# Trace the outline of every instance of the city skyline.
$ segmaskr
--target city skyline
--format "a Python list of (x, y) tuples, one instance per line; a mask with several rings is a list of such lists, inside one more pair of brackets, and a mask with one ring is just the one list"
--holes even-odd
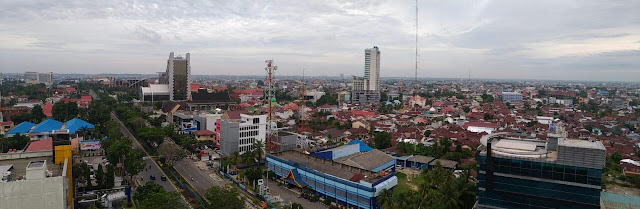
[[(152, 74), (163, 70), (167, 66), (163, 60), (168, 52), (193, 53), (193, 75), (263, 75), (264, 59), (274, 59), (279, 63), (279, 75), (301, 75), (304, 67), (308, 76), (360, 75), (363, 69), (362, 49), (377, 46), (386, 53), (381, 59), (381, 77), (413, 77), (414, 64), (415, 10), (414, 2), (377, 1), (369, 2), (298, 2), (294, 1), (249, 3), (239, 2), (203, 3), (199, 2), (162, 4), (143, 1), (133, 4), (126, 2), (99, 3), (93, 2), (29, 2), (18, 1), (5, 3), (0, 21), (4, 28), (0, 30), (0, 57), (10, 57), (0, 69), (0, 73), (21, 73), (27, 71), (63, 73), (133, 73)], [(639, 1), (608, 2), (604, 1), (582, 2), (575, 1), (521, 2), (470, 1), (458, 2), (419, 1), (420, 7), (418, 78), (472, 78), (625, 81), (636, 81), (640, 74), (640, 14), (635, 13), (640, 7)]]

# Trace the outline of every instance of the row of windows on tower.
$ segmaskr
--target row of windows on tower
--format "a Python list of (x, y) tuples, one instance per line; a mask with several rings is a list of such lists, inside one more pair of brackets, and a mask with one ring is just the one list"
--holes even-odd
[(249, 145), (247, 146), (241, 146), (239, 151), (241, 152), (252, 151), (253, 149), (253, 145)]
[(256, 130), (252, 131), (240, 132), (240, 138), (248, 137), (257, 136), (258, 134), (258, 130)]
[(252, 125), (248, 126), (245, 126), (240, 128), (241, 131), (250, 130), (258, 129), (260, 127), (257, 125)]

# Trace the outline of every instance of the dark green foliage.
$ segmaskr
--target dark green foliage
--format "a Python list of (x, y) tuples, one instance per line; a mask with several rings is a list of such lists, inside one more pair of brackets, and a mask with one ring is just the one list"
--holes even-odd
[(385, 149), (389, 147), (391, 147), (391, 137), (389, 133), (385, 132), (380, 132), (375, 135), (374, 140), (376, 149)]
[(165, 192), (162, 186), (150, 181), (145, 184), (137, 189), (134, 196), (134, 200), (137, 201), (137, 208), (150, 209), (173, 209), (186, 208), (180, 201), (180, 194), (173, 192)]
[(10, 149), (14, 149), (21, 150), (25, 148), (29, 141), (28, 137), (24, 135), (17, 134), (11, 137), (5, 137), (0, 135), (0, 150), (4, 153), (5, 153)]
[(77, 103), (71, 102), (68, 103), (64, 102), (59, 102), (55, 103), (52, 109), (52, 113), (53, 119), (63, 122), (70, 120), (78, 116), (79, 111), (78, 108)]
[(232, 187), (226, 186), (222, 188), (214, 186), (207, 190), (205, 197), (209, 203), (208, 208), (215, 209), (244, 209), (244, 202), (238, 197), (239, 195), (238, 191)]

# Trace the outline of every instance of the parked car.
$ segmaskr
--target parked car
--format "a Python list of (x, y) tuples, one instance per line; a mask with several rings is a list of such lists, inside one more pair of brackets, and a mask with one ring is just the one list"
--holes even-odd
[(161, 177), (162, 182), (163, 181), (167, 181), (167, 177), (163, 175)]
[(150, 175), (150, 179), (152, 180), (156, 180), (156, 179), (155, 175)]

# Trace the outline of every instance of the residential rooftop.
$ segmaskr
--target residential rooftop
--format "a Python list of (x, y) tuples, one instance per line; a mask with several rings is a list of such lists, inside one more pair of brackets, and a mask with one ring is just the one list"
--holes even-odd
[(62, 175), (63, 166), (53, 163), (53, 157), (48, 156), (46, 157), (39, 157), (16, 159), (4, 160), (0, 160), (0, 177), (7, 171), (11, 171), (11, 176), (7, 181), (13, 181), (21, 179), (26, 177), (27, 168), (36, 168), (43, 167), (46, 162), (47, 170), (51, 172), (53, 177)]

